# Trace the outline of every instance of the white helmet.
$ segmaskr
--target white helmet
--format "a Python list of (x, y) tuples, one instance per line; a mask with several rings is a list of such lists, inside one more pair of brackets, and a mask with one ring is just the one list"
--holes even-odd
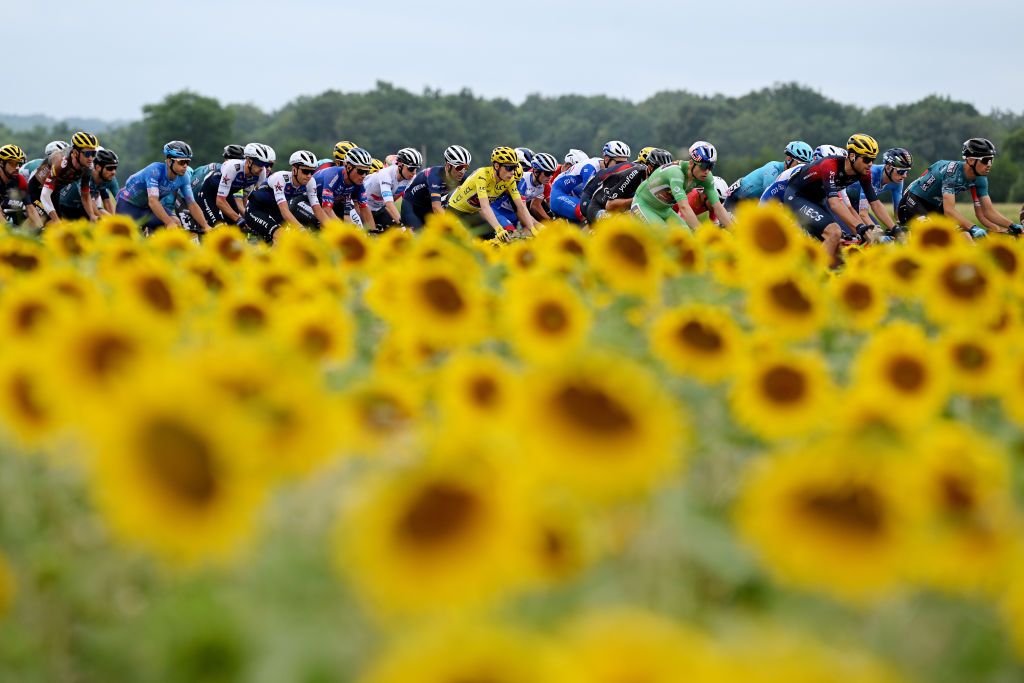
[(444, 158), (447, 163), (453, 165), (470, 165), (472, 157), (469, 151), (463, 147), (458, 145), (452, 145), (444, 150)]
[(272, 163), (276, 161), (276, 154), (273, 148), (267, 145), (259, 143), (248, 143), (244, 148), (243, 156), (246, 158), (251, 158), (261, 162)]
[(391, 154), (386, 156), (384, 160), (385, 166), (392, 166), (396, 165), (397, 159), (397, 154)]
[(68, 142), (61, 140), (54, 140), (46, 145), (44, 151), (44, 156), (49, 157), (53, 153), (57, 151), (63, 151), (71, 146)]
[(305, 150), (300, 150), (295, 152), (290, 156), (289, 161), (290, 164), (315, 168), (317, 165), (317, 160), (315, 155), (311, 151)]
[(590, 159), (589, 155), (585, 152), (579, 149), (571, 148), (564, 158), (565, 163), (569, 165), (574, 165), (578, 163), (586, 162)]
[(727, 197), (729, 193), (728, 189), (728, 185), (722, 177), (714, 176), (713, 179), (713, 183), (720, 200), (724, 201)]
[(396, 156), (396, 160), (407, 166), (418, 167), (422, 167), (424, 163), (423, 156), (417, 149), (410, 147), (399, 149)]
[(531, 167), (536, 171), (542, 172), (553, 173), (557, 167), (557, 160), (550, 154), (541, 152), (535, 154), (531, 163)]
[(616, 140), (610, 140), (604, 146), (601, 155), (614, 158), (629, 158), (631, 155), (631, 148), (624, 142)]
[(345, 163), (351, 164), (355, 167), (359, 167), (368, 169), (372, 167), (373, 158), (368, 151), (359, 147), (354, 147), (347, 152), (345, 159)]
[(814, 151), (813, 156), (814, 161), (827, 157), (847, 157), (847, 150), (838, 146), (825, 144), (827, 145), (819, 145)]
[(689, 151), (691, 158), (694, 158), (694, 152), (702, 147), (708, 148), (710, 157), (708, 160), (713, 163), (717, 163), (717, 150), (714, 145), (707, 141), (701, 140), (696, 141), (689, 147)]

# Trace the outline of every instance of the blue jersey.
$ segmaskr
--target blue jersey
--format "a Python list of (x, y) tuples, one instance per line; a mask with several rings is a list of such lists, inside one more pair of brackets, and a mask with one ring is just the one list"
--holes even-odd
[[(871, 183), (876, 195), (880, 196), (886, 192), (891, 193), (894, 213), (897, 209), (903, 194), (903, 181), (885, 183), (884, 165), (873, 165), (871, 171)], [(847, 188), (847, 194), (856, 210), (863, 210), (867, 208), (867, 201), (862, 198), (861, 188), (857, 183)]]
[(321, 205), (328, 209), (332, 208), (335, 203), (340, 203), (346, 208), (351, 204), (358, 204), (364, 207), (367, 203), (364, 184), (349, 183), (344, 166), (333, 166), (316, 172), (313, 177), (316, 182), (317, 192)]
[(403, 206), (409, 205), (422, 214), (430, 211), (432, 202), (442, 202), (443, 197), (458, 184), (453, 180), (446, 180), (444, 164), (420, 170), (407, 187), (403, 196)]
[(191, 187), (192, 172), (190, 168), (186, 174), (172, 178), (168, 177), (167, 164), (161, 161), (152, 163), (129, 177), (124, 186), (117, 196), (118, 200), (124, 201), (138, 208), (148, 208), (148, 200), (151, 196), (158, 197), (160, 201), (166, 205), (168, 200), (173, 204), (175, 194), (188, 202), (195, 202)]
[(762, 203), (774, 200), (781, 202), (789, 185), (789, 181), (797, 172), (803, 168), (805, 164), (799, 164), (781, 172), (778, 176), (764, 191), (759, 198)]
[(601, 160), (597, 158), (592, 158), (588, 161), (578, 163), (557, 177), (552, 185), (552, 193), (564, 194), (579, 197), (584, 187), (590, 179), (597, 171)]
[(746, 199), (759, 199), (769, 187), (785, 169), (785, 163), (780, 161), (770, 161), (763, 166), (747, 174), (731, 186), (728, 196), (733, 199), (739, 200)]
[(942, 160), (934, 163), (917, 179), (910, 186), (907, 191), (934, 205), (941, 205), (943, 195), (956, 195), (971, 189), (978, 197), (988, 196), (988, 181), (986, 176), (977, 176), (971, 181), (965, 175), (965, 161), (956, 161)]

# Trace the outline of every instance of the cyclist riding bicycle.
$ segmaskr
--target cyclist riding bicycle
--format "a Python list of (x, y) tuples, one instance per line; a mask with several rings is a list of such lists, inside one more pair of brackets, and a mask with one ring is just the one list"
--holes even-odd
[[(731, 217), (722, 204), (712, 176), (712, 171), (717, 161), (717, 150), (707, 141), (697, 141), (689, 147), (689, 161), (678, 161), (654, 171), (637, 190), (630, 209), (634, 216), (645, 222), (652, 223), (664, 222), (679, 223), (680, 219), (693, 230), (699, 226), (699, 222), (689, 205), (687, 195), (689, 191), (699, 186), (704, 188), (708, 202), (720, 225), (727, 226), (731, 224)], [(681, 216), (673, 209), (677, 204), (681, 212)]]
[(729, 191), (723, 203), (727, 211), (733, 212), (739, 201), (744, 200), (759, 200), (765, 191), (778, 177), (781, 173), (799, 164), (804, 164), (812, 161), (813, 151), (807, 143), (799, 140), (794, 140), (787, 144), (784, 151), (785, 161), (771, 161), (738, 180), (729, 187)]
[(506, 230), (513, 226), (502, 223), (490, 204), (507, 192), (511, 200), (520, 224), (524, 229), (531, 230), (535, 224), (518, 190), (517, 183), (522, 173), (516, 152), (512, 147), (500, 146), (493, 149), (490, 158), (491, 164), (476, 170), (458, 187), (453, 191), (448, 201), (448, 209), (466, 223), (482, 239), (491, 239), (499, 235), (503, 237)]
[(26, 160), (26, 155), (20, 147), (14, 144), (8, 144), (0, 147), (0, 214), (4, 222), (12, 222), (16, 223), (24, 221), (28, 199), (28, 181), (18, 172)]
[[(550, 220), (550, 216), (543, 207), (544, 190), (547, 182), (557, 168), (558, 162), (552, 155), (545, 153), (535, 153), (531, 155), (530, 170), (523, 174), (517, 184), (518, 192), (533, 218), (538, 221)], [(504, 226), (515, 226), (518, 221), (514, 205), (509, 194), (505, 193), (497, 200), (491, 203), (492, 208), (500, 223)]]
[(62, 151), (71, 147), (70, 143), (62, 140), (53, 140), (45, 146), (43, 157), (27, 161), (22, 167), (20, 172), (28, 181), (39, 167), (56, 151)]
[(192, 184), (193, 194), (208, 224), (231, 223), (244, 227), (244, 197), (267, 179), (271, 167), (276, 160), (276, 154), (272, 147), (259, 143), (248, 143), (241, 151), (241, 158), (226, 159), (218, 168), (208, 173), (202, 178), (193, 177)]
[(407, 187), (403, 196), (401, 211), (401, 224), (409, 228), (416, 229), (422, 227), (429, 213), (444, 214), (444, 197), (461, 184), (473, 157), (467, 149), (458, 145), (451, 145), (444, 150), (444, 164), (423, 169), (413, 179)]
[(581, 196), (584, 188), (593, 176), (601, 170), (607, 170), (614, 166), (628, 163), (631, 151), (628, 145), (622, 141), (612, 140), (605, 144), (600, 158), (595, 157), (574, 165), (562, 173), (554, 180), (549, 200), (553, 213), (557, 216), (581, 225), (585, 220), (581, 203)]
[(335, 166), (340, 166), (344, 165), (347, 154), (352, 149), (359, 146), (353, 142), (346, 140), (342, 140), (336, 143), (332, 151), (332, 158), (318, 160), (316, 170), (318, 171)]
[(205, 232), (209, 227), (201, 209), (195, 201), (191, 186), (191, 175), (189, 167), (193, 154), (190, 146), (183, 141), (173, 140), (163, 146), (164, 161), (152, 163), (130, 176), (117, 196), (116, 212), (139, 221), (147, 233), (158, 228), (181, 226), (180, 219), (165, 209), (163, 199), (173, 201), (176, 194), (185, 202), (197, 230)]
[[(716, 222), (713, 216), (711, 207), (707, 200), (707, 196), (703, 187), (697, 187), (687, 192), (687, 203), (695, 215), (699, 217), (707, 212), (711, 221)], [(713, 176), (713, 182), (720, 199), (729, 197), (729, 187), (725, 180), (718, 176)], [(679, 215), (680, 209), (677, 205), (674, 209)]]
[(73, 184), (77, 186), (87, 217), (91, 220), (95, 220), (97, 216), (89, 190), (89, 180), (91, 176), (93, 161), (100, 143), (95, 135), (85, 132), (76, 132), (71, 138), (71, 147), (53, 152), (42, 165), (38, 168), (29, 181), (29, 191), (30, 197), (41, 212), (44, 221), (57, 221), (60, 217), (58, 207), (54, 204), (55, 196), (63, 187)]
[(271, 175), (250, 194), (245, 211), (244, 231), (272, 244), (278, 230), (283, 223), (302, 225), (296, 214), (309, 212), (320, 225), (329, 219), (320, 204), (314, 174), (316, 170), (316, 156), (309, 150), (298, 150), (289, 157), (290, 170), (277, 172)]
[(369, 209), (372, 213), (374, 222), (378, 229), (401, 224), (401, 214), (395, 202), (402, 198), (406, 188), (416, 176), (424, 162), (422, 154), (415, 148), (407, 147), (398, 151), (395, 165), (384, 166), (367, 177), (364, 182)]
[[(782, 172), (761, 195), (760, 202), (777, 201), (782, 202), (791, 178), (807, 164), (798, 164)], [(845, 157), (847, 153), (845, 149), (830, 145), (821, 145), (814, 149), (812, 160), (816, 161), (828, 156)]]
[[(91, 175), (89, 191), (92, 197), (93, 204), (98, 214), (113, 214), (116, 210), (116, 197), (120, 188), (116, 176), (118, 165), (118, 156), (110, 150), (100, 147), (95, 158)], [(76, 219), (87, 218), (79, 188), (74, 185), (67, 185), (61, 189), (58, 198), (60, 215), (67, 219)]]
[[(913, 165), (913, 159), (911, 153), (903, 148), (892, 148), (885, 151), (882, 156), (883, 164), (874, 164), (871, 169), (871, 182), (877, 197), (881, 198), (886, 193), (890, 194), (893, 208), (892, 212), (893, 222), (898, 222), (895, 217), (903, 194), (904, 181)], [(853, 184), (845, 191), (852, 205), (856, 207), (863, 223), (868, 224), (876, 223), (869, 211), (869, 204), (861, 194), (859, 184)]]
[(587, 204), (586, 213), (588, 222), (592, 224), (604, 217), (608, 213), (628, 211), (639, 187), (654, 171), (673, 162), (671, 153), (663, 149), (650, 147), (642, 149), (636, 161), (602, 179)]
[[(372, 158), (369, 152), (359, 147), (353, 147), (347, 151), (343, 165), (332, 166), (315, 172), (314, 178), (320, 205), (329, 219), (345, 219), (352, 220), (348, 215), (351, 209), (355, 209), (364, 227), (368, 230), (375, 230), (374, 220), (367, 203), (364, 181), (371, 171)], [(302, 210), (299, 216), (305, 225), (313, 225), (314, 217), (310, 210)], [(342, 211), (335, 211), (335, 205), (340, 205)], [(317, 219), (316, 226), (322, 222)]]

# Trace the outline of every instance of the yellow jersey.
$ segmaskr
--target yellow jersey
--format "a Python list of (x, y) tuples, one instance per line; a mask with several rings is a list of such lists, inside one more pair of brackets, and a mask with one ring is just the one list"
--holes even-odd
[(520, 198), (516, 179), (514, 175), (507, 181), (499, 180), (493, 165), (477, 169), (453, 192), (448, 201), (448, 206), (464, 213), (477, 213), (481, 207), (479, 197), (486, 196), (491, 203), (506, 193), (514, 200)]

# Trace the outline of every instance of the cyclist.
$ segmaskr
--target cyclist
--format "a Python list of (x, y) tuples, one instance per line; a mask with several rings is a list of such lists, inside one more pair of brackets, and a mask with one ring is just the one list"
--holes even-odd
[(729, 188), (728, 196), (724, 200), (723, 204), (728, 211), (733, 212), (738, 201), (745, 200), (758, 200), (769, 186), (774, 182), (781, 173), (799, 164), (805, 164), (812, 161), (813, 151), (807, 143), (799, 140), (794, 140), (787, 144), (784, 151), (785, 161), (770, 161), (763, 166), (749, 173), (734, 183)]
[[(902, 198), (904, 181), (913, 164), (912, 154), (904, 148), (892, 148), (885, 151), (882, 156), (883, 164), (876, 164), (871, 167), (871, 182), (876, 194), (880, 199), (886, 192), (890, 194), (893, 208), (892, 215), (898, 214), (898, 207)], [(853, 184), (845, 191), (852, 205), (856, 206), (862, 222), (869, 225), (876, 222), (872, 217), (869, 211), (869, 205), (861, 193), (859, 184)]]
[(344, 164), (348, 151), (358, 146), (353, 142), (346, 140), (340, 140), (334, 147), (332, 153), (332, 158), (326, 159), (321, 159), (317, 161), (317, 171), (323, 170), (335, 166), (340, 166)]
[(229, 158), (202, 178), (193, 177), (191, 184), (194, 196), (208, 224), (231, 223), (244, 227), (244, 196), (267, 179), (269, 171), (276, 159), (276, 154), (272, 147), (259, 143), (248, 143), (241, 151), (241, 158)]
[(315, 178), (317, 159), (311, 151), (300, 150), (293, 153), (289, 159), (291, 170), (274, 173), (250, 194), (245, 212), (244, 231), (272, 244), (279, 227), (285, 222), (300, 225), (295, 213), (310, 213), (319, 225), (329, 219), (320, 204)]
[[(368, 207), (365, 188), (363, 182), (370, 173), (372, 164), (372, 158), (369, 152), (359, 147), (353, 147), (347, 152), (343, 165), (338, 165), (317, 171), (314, 176), (319, 202), (328, 219), (348, 218), (349, 210), (355, 208), (364, 227), (369, 230), (375, 230), (373, 215)], [(312, 225), (314, 218), (309, 207), (303, 206), (299, 216), (304, 224)], [(342, 211), (336, 212), (334, 208), (336, 204), (340, 204)]]
[[(712, 216), (712, 210), (707, 201), (707, 194), (703, 187), (699, 186), (690, 190), (687, 194), (687, 201), (690, 208), (696, 216), (700, 216), (706, 213)], [(720, 199), (729, 197), (729, 187), (725, 180), (718, 176), (713, 176), (713, 182)], [(680, 209), (677, 204), (673, 209), (681, 216)], [(727, 202), (723, 201), (723, 205)]]
[(396, 156), (396, 163), (391, 166), (383, 166), (367, 177), (364, 182), (369, 209), (372, 213), (375, 225), (380, 229), (401, 223), (401, 214), (396, 204), (396, 200), (402, 198), (406, 188), (424, 164), (422, 154), (415, 148), (408, 147), (400, 150)]
[(878, 216), (887, 230), (893, 230), (895, 223), (878, 200), (871, 182), (871, 166), (877, 157), (879, 149), (874, 137), (856, 132), (848, 139), (846, 157), (827, 157), (807, 165), (791, 178), (783, 200), (794, 212), (798, 220), (809, 234), (823, 242), (823, 247), (833, 265), (838, 265), (841, 242), (845, 233), (848, 239), (867, 239), (870, 226), (862, 222), (856, 211), (839, 197), (845, 188), (854, 183), (859, 183), (872, 211)]
[[(97, 214), (114, 214), (116, 209), (116, 197), (120, 188), (116, 176), (118, 165), (118, 156), (110, 150), (100, 147), (95, 158), (91, 175), (89, 191)], [(79, 219), (87, 217), (78, 187), (74, 185), (68, 185), (62, 188), (58, 196), (58, 201), (61, 217), (69, 219)]]
[[(559, 164), (553, 155), (541, 152), (531, 154), (530, 170), (523, 174), (517, 185), (517, 189), (523, 201), (533, 218), (538, 221), (550, 220), (550, 216), (543, 206), (543, 197), (545, 185), (556, 169)], [(508, 192), (490, 204), (499, 222), (504, 226), (513, 228), (518, 222), (515, 206)]]
[(571, 168), (574, 164), (586, 162), (590, 157), (587, 153), (579, 149), (571, 148), (564, 158), (563, 161), (556, 170), (551, 179), (549, 180), (545, 189), (545, 200), (548, 204), (550, 210), (550, 197), (553, 184), (560, 174)]
[(14, 144), (8, 144), (0, 147), (0, 214), (5, 222), (19, 222), (25, 217), (28, 195), (28, 183), (25, 177), (20, 174), (19, 170), (26, 161), (26, 156), (21, 148)]
[(636, 160), (624, 168), (602, 179), (586, 205), (586, 215), (589, 223), (594, 223), (610, 212), (620, 212), (629, 210), (637, 190), (650, 174), (673, 161), (671, 153), (663, 149), (651, 147), (642, 149)]
[(582, 224), (585, 219), (581, 206), (581, 193), (591, 177), (600, 171), (628, 162), (631, 151), (628, 145), (622, 141), (612, 140), (605, 144), (600, 158), (596, 157), (577, 163), (554, 179), (550, 196), (550, 204), (554, 214), (575, 223)]
[(130, 176), (117, 196), (116, 212), (139, 221), (147, 232), (163, 227), (181, 226), (180, 218), (165, 209), (163, 200), (169, 197), (172, 202), (175, 195), (180, 196), (185, 203), (197, 229), (205, 232), (209, 228), (202, 211), (195, 201), (191, 186), (191, 176), (189, 165), (193, 156), (191, 147), (183, 141), (173, 140), (163, 146), (164, 161), (152, 163)]
[(478, 169), (468, 176), (462, 184), (453, 191), (448, 201), (448, 209), (476, 230), (478, 236), (484, 239), (491, 239), (499, 235), (504, 237), (507, 229), (511, 229), (512, 224), (502, 223), (490, 204), (507, 192), (523, 229), (532, 229), (535, 223), (518, 190), (517, 183), (522, 173), (517, 154), (513, 148), (500, 146), (493, 149), (490, 158), (491, 164)]
[(428, 214), (443, 214), (445, 210), (443, 200), (448, 193), (460, 185), (473, 158), (467, 149), (458, 145), (451, 145), (445, 149), (443, 156), (445, 164), (422, 169), (413, 179), (407, 187), (403, 196), (401, 211), (401, 222), (405, 227), (416, 229), (422, 227)]
[(516, 147), (515, 149), (522, 171), (524, 175), (532, 169), (531, 163), (534, 155), (534, 153), (529, 147)]
[(85, 132), (77, 132), (72, 136), (71, 147), (54, 152), (35, 172), (29, 181), (29, 191), (30, 197), (42, 213), (44, 221), (57, 221), (60, 217), (58, 208), (54, 203), (55, 196), (63, 187), (73, 184), (77, 186), (87, 215), (91, 220), (95, 220), (96, 215), (89, 190), (89, 183), (93, 162), (99, 146), (98, 138), (93, 134)]
[[(986, 229), (1018, 235), (1021, 231), (1021, 225), (1014, 223), (995, 210), (988, 193), (988, 178), (996, 153), (995, 145), (986, 138), (970, 138), (962, 144), (962, 161), (941, 160), (934, 163), (918, 178), (909, 187), (903, 196), (897, 212), (900, 222), (905, 224), (912, 219), (935, 213), (949, 216), (974, 238), (985, 236)], [(956, 209), (956, 196), (965, 191), (971, 192), (977, 218), (982, 226), (974, 225)]]
[(47, 159), (56, 151), (62, 151), (67, 149), (71, 146), (68, 142), (61, 140), (53, 140), (45, 146), (43, 158), (34, 159), (26, 162), (21, 168), (20, 172), (28, 181), (42, 163)]
[[(782, 172), (761, 195), (760, 202), (763, 203), (774, 200), (781, 202), (783, 199), (790, 180), (795, 174), (805, 166), (805, 164), (798, 164)], [(827, 156), (846, 157), (846, 150), (832, 145), (822, 145), (814, 149), (812, 160), (816, 161)]]
[[(692, 229), (697, 229), (699, 222), (688, 203), (687, 192), (696, 187), (703, 187), (707, 196), (707, 201), (721, 226), (731, 225), (731, 217), (724, 208), (715, 186), (712, 171), (717, 161), (717, 150), (709, 142), (699, 141), (692, 144), (689, 150), (689, 160), (674, 162), (655, 171), (643, 182), (637, 190), (630, 208), (634, 215), (645, 222), (679, 222), (680, 218)], [(681, 216), (673, 210), (673, 205), (678, 205)]]

